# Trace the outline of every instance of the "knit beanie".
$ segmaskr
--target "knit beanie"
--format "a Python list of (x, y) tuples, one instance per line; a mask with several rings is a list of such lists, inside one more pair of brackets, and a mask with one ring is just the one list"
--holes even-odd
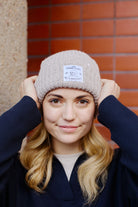
[(99, 97), (101, 89), (101, 82), (100, 77), (99, 68), (95, 60), (85, 53), (77, 50), (68, 50), (66, 51), (62, 51), (50, 56), (42, 61), (39, 73), (35, 83), (35, 86), (38, 98), (40, 102), (41, 103), (48, 92), (54, 89), (61, 88), (67, 88), (80, 89), (88, 92), (93, 95), (96, 104)]

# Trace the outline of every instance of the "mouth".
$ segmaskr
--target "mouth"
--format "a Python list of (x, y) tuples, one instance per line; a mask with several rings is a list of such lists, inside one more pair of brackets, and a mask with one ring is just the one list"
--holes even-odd
[(69, 133), (74, 132), (77, 130), (78, 126), (73, 126), (63, 125), (59, 125), (59, 127), (62, 131), (67, 132), (71, 132)]

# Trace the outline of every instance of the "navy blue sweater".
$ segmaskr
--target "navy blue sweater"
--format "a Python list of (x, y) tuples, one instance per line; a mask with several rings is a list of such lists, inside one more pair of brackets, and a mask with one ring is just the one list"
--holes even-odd
[[(53, 174), (47, 188), (44, 193), (38, 193), (28, 187), (25, 182), (25, 177), (26, 171), (20, 163), (18, 156), (18, 151), (20, 148), (22, 140), (28, 131), (35, 127), (41, 120), (40, 114), (34, 101), (28, 97), (24, 97), (17, 105), (0, 117), (0, 207), (83, 207), (84, 201), (77, 177), (77, 168), (86, 158), (85, 154), (81, 155), (76, 162), (69, 183), (64, 170), (60, 162), (54, 157), (53, 162)], [(98, 120), (111, 130), (111, 137), (120, 147), (116, 152), (108, 170), (108, 178), (104, 189), (90, 207), (138, 207), (138, 117), (132, 112), (124, 106), (113, 96), (109, 96), (100, 104)]]

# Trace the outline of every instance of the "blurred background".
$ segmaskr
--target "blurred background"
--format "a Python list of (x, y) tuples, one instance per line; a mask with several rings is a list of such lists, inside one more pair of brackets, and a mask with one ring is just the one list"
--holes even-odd
[[(128, 107), (138, 115), (138, 1), (128, 0), (27, 0), (27, 46), (27, 50), (26, 75), (30, 76), (38, 73), (41, 61), (46, 57), (52, 54), (63, 50), (74, 49), (82, 50), (87, 53), (96, 60), (100, 68), (102, 78), (114, 79), (121, 87), (121, 92), (120, 101)], [(97, 123), (97, 127), (105, 136), (109, 137), (109, 132)]]

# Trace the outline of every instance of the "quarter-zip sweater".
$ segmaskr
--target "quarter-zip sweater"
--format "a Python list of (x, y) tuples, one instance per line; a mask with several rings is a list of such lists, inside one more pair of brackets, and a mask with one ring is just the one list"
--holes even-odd
[[(69, 182), (65, 172), (60, 162), (55, 156), (53, 160), (53, 171), (51, 179), (44, 193), (39, 193), (30, 188), (26, 185), (25, 178), (26, 171), (21, 164), (18, 158), (18, 153), (23, 138), (27, 132), (40, 123), (40, 115), (37, 109), (36, 105), (32, 99), (28, 97), (24, 97), (17, 105), (0, 117), (0, 207), (83, 207), (85, 203), (77, 176), (77, 170), (80, 164), (88, 158), (85, 153), (78, 158), (74, 166)], [(99, 105), (99, 114), (98, 118), (101, 123), (110, 129), (111, 133), (111, 139), (117, 143), (120, 148), (116, 150), (112, 161), (108, 169), (108, 178), (105, 187), (94, 202), (89, 206), (94, 207), (138, 207), (138, 118), (134, 113), (124, 106), (113, 96), (109, 96)]]

